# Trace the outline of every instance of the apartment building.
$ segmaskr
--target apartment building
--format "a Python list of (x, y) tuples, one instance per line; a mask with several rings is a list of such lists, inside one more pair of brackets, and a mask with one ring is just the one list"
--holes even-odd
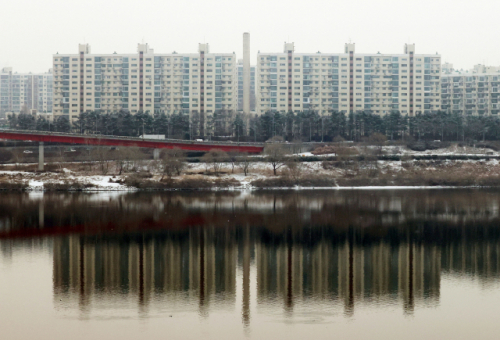
[(8, 114), (13, 113), (28, 112), (51, 113), (52, 109), (53, 93), (52, 89), (53, 85), (53, 76), (50, 69), (48, 73), (21, 73), (13, 72), (12, 68), (6, 67), (1, 70), (0, 75), (0, 117), (4, 117)]
[(453, 64), (446, 62), (442, 64), (441, 68), (442, 74), (449, 74), (453, 72), (454, 71)]
[(155, 54), (153, 49), (146, 44), (138, 44), (137, 54), (92, 54), (89, 44), (79, 45), (79, 54), (57, 54), (53, 56), (54, 76), (54, 116), (67, 115), (74, 121), (81, 112), (99, 110), (103, 112), (115, 112), (123, 109), (135, 113), (140, 111), (154, 113), (164, 112), (168, 114), (181, 112), (186, 113), (198, 112), (202, 117), (218, 110), (237, 110), (237, 61), (234, 53), (209, 53), (209, 44), (199, 44), (198, 53), (182, 54), (174, 52), (170, 54)]
[(456, 113), (470, 115), (498, 115), (500, 110), (500, 73), (484, 73), (460, 72), (456, 71), (453, 73), (441, 75), (441, 92), (442, 110), (451, 113)]
[(440, 90), (441, 58), (440, 54), (415, 54), (415, 44), (405, 44), (404, 54), (355, 54), (355, 44), (345, 44), (344, 53), (294, 53), (294, 43), (284, 43), (284, 53), (258, 53), (258, 59), (256, 83), (256, 111), (261, 114), (269, 110), (284, 111), (303, 111), (314, 110), (323, 115), (332, 110), (347, 112), (365, 111), (383, 115), (395, 110), (411, 115), (421, 112), (437, 112), (441, 106)]
[[(243, 110), (243, 60), (239, 58), (238, 63), (238, 110)], [(256, 67), (251, 65), (250, 70), (250, 111), (255, 111), (255, 81)]]

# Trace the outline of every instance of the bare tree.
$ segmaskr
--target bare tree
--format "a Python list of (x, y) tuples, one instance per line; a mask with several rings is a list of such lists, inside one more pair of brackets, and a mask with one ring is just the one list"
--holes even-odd
[(18, 169), (20, 165), (24, 160), (25, 156), (24, 154), (24, 150), (20, 148), (13, 148), (12, 151), (12, 158), (15, 163), (16, 170), (17, 169)]
[(119, 147), (121, 148), (116, 148), (113, 153), (115, 160), (116, 167), (118, 172), (118, 175), (120, 175), (126, 170), (127, 164), (127, 158), (128, 148), (124, 147)]
[(359, 155), (358, 151), (354, 148), (342, 146), (337, 146), (339, 147), (335, 147), (335, 151), (337, 163), (339, 167), (344, 169), (351, 168), (351, 170), (355, 170), (357, 169), (359, 164), (358, 165), (357, 156), (360, 156)]
[(142, 162), (144, 158), (144, 156), (140, 148), (138, 147), (129, 147), (125, 149), (127, 150), (126, 155), (127, 171), (136, 171), (140, 169), (142, 165)]
[(211, 164), (213, 170), (216, 176), (218, 176), (224, 162), (227, 161), (228, 157), (227, 153), (219, 149), (212, 149), (202, 157), (202, 160), (208, 164)]
[(236, 152), (229, 152), (228, 155), (228, 160), (231, 165), (232, 173), (234, 173), (234, 170), (237, 165), (238, 161), (238, 155), (240, 155)]
[(248, 174), (253, 164), (251, 158), (252, 157), (247, 156), (249, 155), (245, 153), (238, 157), (238, 164), (239, 166), (242, 170), (245, 176)]
[(304, 168), (302, 163), (298, 157), (288, 157), (285, 163), (287, 170), (287, 175), (288, 175), (293, 179), (295, 183), (298, 183), (300, 178), (302, 175)]
[(163, 152), (162, 161), (163, 171), (161, 180), (163, 180), (164, 175), (166, 175), (170, 178), (171, 176), (175, 175), (179, 176), (186, 167), (185, 158), (186, 156), (184, 151), (178, 148), (168, 149)]
[(271, 164), (275, 177), (277, 174), (277, 170), (282, 167), (285, 163), (286, 157), (286, 151), (283, 145), (281, 144), (268, 144), (265, 149), (264, 152), (267, 157), (267, 161)]
[(84, 158), (86, 161), (88, 165), (88, 169), (89, 173), (92, 169), (93, 151), (93, 145), (91, 144), (90, 143), (89, 139), (86, 139), (85, 144), (86, 145)]
[(91, 153), (91, 156), (94, 161), (96, 161), (102, 174), (105, 175), (108, 173), (110, 166), (109, 151), (108, 147), (100, 146), (98, 146), (93, 149)]
[(371, 145), (376, 146), (375, 150), (377, 151), (376, 153), (377, 155), (381, 155), (382, 153), (382, 148), (385, 143), (386, 143), (387, 139), (388, 138), (384, 135), (380, 133), (373, 133), (368, 139), (368, 143)]
[(59, 169), (62, 169), (65, 159), (65, 147), (61, 146), (59, 146), (55, 148), (55, 161)]

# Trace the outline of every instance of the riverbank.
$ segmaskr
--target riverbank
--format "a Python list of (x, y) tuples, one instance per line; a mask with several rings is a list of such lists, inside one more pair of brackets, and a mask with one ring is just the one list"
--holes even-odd
[(44, 172), (36, 172), (33, 165), (4, 165), (0, 173), (0, 190), (7, 191), (126, 191), (149, 190), (246, 190), (298, 188), (310, 189), (329, 188), (395, 188), (470, 187), (500, 187), (500, 161), (494, 160), (422, 160), (388, 161), (369, 160), (359, 161), (346, 160), (340, 161), (302, 162), (283, 163), (279, 167), (275, 175), (271, 164), (267, 162), (254, 162), (249, 165), (245, 176), (242, 166), (225, 162), (215, 174), (209, 164), (203, 163), (188, 164), (180, 176), (167, 176), (158, 171), (158, 164), (148, 161), (126, 172), (119, 170), (115, 164), (110, 164), (104, 175), (99, 163), (73, 163), (59, 164), (57, 168)]

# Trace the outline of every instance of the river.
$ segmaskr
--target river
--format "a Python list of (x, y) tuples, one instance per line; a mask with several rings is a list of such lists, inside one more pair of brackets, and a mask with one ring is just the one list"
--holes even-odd
[(500, 327), (497, 318), (500, 312), (500, 191), (481, 189), (437, 189), (433, 190), (356, 190), (130, 193), (1, 193), (0, 198), (0, 313), (2, 339), (276, 339), (498, 339)]

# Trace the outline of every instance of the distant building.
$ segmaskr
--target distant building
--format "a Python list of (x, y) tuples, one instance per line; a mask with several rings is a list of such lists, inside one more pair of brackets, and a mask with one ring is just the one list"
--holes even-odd
[[(243, 110), (243, 60), (239, 58), (238, 63), (238, 109), (239, 111)], [(255, 79), (256, 67), (251, 65), (250, 72), (250, 110), (255, 112)]]
[(475, 64), (473, 68), (470, 72), (474, 73), (475, 74), (483, 74), (500, 73), (500, 66), (489, 66), (478, 64), (476, 66)]
[(450, 74), (443, 74), (441, 77), (441, 92), (442, 110), (451, 113), (470, 115), (498, 115), (500, 111), (500, 73), (482, 73), (462, 72), (456, 71)]
[(53, 56), (54, 74), (54, 116), (65, 115), (71, 117), (71, 121), (75, 120), (81, 112), (91, 111), (114, 112), (124, 109), (134, 113), (141, 111), (153, 114), (163, 112), (167, 114), (180, 113), (199, 113), (201, 123), (206, 115), (219, 110), (237, 110), (237, 63), (235, 53), (209, 53), (209, 44), (199, 44), (199, 53), (182, 54), (174, 52), (170, 54), (157, 54), (146, 44), (138, 44), (137, 54), (91, 54), (90, 45), (79, 45), (79, 54), (57, 54)]
[(415, 54), (415, 44), (406, 44), (404, 54), (355, 54), (355, 44), (345, 44), (344, 53), (295, 53), (293, 43), (285, 43), (283, 53), (258, 53), (256, 88), (257, 112), (261, 114), (269, 110), (276, 111), (304, 111), (313, 110), (323, 115), (330, 111), (342, 111), (346, 113), (362, 111), (383, 115), (397, 109), (403, 114), (414, 115), (418, 113), (439, 111), (441, 105), (440, 95), (441, 56), (437, 54)]
[(454, 71), (453, 64), (446, 62), (444, 63), (443, 63), (441, 68), (442, 70), (442, 74), (449, 74), (453, 72)]
[(53, 96), (53, 76), (50, 70), (46, 73), (16, 73), (9, 67), (1, 69), (0, 76), (0, 117), (5, 117), (6, 114), (14, 113), (17, 114), (21, 112), (28, 113), (48, 113), (52, 112)]

